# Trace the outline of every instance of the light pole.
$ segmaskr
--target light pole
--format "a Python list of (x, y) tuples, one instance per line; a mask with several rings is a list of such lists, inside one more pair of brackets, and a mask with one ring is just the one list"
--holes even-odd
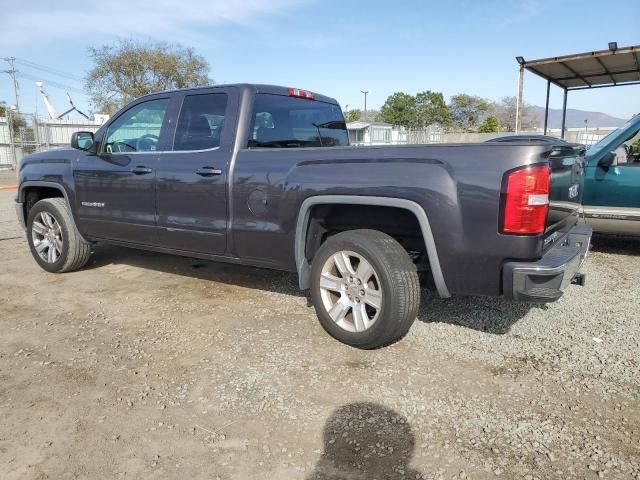
[(360, 90), (361, 94), (362, 92), (364, 96), (364, 116), (365, 122), (367, 119), (367, 96), (370, 92), (369, 88), (364, 90)]

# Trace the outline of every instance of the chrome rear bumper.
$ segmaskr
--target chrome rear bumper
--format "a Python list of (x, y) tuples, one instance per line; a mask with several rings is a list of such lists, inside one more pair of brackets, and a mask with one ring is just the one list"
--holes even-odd
[(503, 268), (503, 292), (506, 297), (527, 302), (546, 303), (558, 300), (562, 295), (565, 288), (571, 283), (584, 285), (585, 279), (584, 275), (580, 273), (580, 269), (588, 254), (592, 232), (592, 226), (581, 224), (573, 227), (568, 234), (544, 255), (540, 260), (533, 262), (507, 262)]

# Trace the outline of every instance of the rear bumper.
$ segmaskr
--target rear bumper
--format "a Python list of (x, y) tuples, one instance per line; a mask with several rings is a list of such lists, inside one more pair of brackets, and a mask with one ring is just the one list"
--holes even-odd
[(573, 227), (568, 234), (544, 255), (540, 260), (533, 262), (507, 262), (503, 268), (503, 293), (508, 298), (528, 302), (544, 303), (556, 301), (561, 297), (564, 289), (571, 283), (584, 284), (584, 275), (580, 273), (580, 269), (588, 253), (592, 232), (592, 226), (581, 224)]
[(27, 230), (26, 229), (24, 214), (24, 204), (21, 202), (15, 202), (15, 205), (16, 215), (18, 219), (19, 223), (23, 230)]

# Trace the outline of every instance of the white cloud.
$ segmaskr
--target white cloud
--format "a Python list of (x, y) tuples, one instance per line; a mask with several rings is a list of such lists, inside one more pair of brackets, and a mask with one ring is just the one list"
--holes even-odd
[(136, 37), (140, 36), (167, 41), (202, 38), (196, 30), (228, 23), (249, 24), (266, 15), (279, 14), (306, 1), (304, 0), (115, 0), (90, 2), (86, 0), (74, 0), (63, 2), (42, 1), (12, 2), (3, 6), (3, 43), (9, 45), (30, 45), (58, 39), (84, 39), (107, 37)]

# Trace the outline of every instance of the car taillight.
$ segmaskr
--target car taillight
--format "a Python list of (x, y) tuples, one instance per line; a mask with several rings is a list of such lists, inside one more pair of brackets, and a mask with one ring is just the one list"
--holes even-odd
[(288, 88), (289, 96), (290, 96), (308, 99), (310, 100), (314, 100), (315, 96), (312, 92), (298, 89), (296, 88)]
[(549, 204), (550, 167), (546, 165), (535, 165), (512, 171), (507, 173), (506, 184), (506, 193), (504, 199), (503, 222), (501, 232), (508, 234), (539, 234), (544, 232)]

